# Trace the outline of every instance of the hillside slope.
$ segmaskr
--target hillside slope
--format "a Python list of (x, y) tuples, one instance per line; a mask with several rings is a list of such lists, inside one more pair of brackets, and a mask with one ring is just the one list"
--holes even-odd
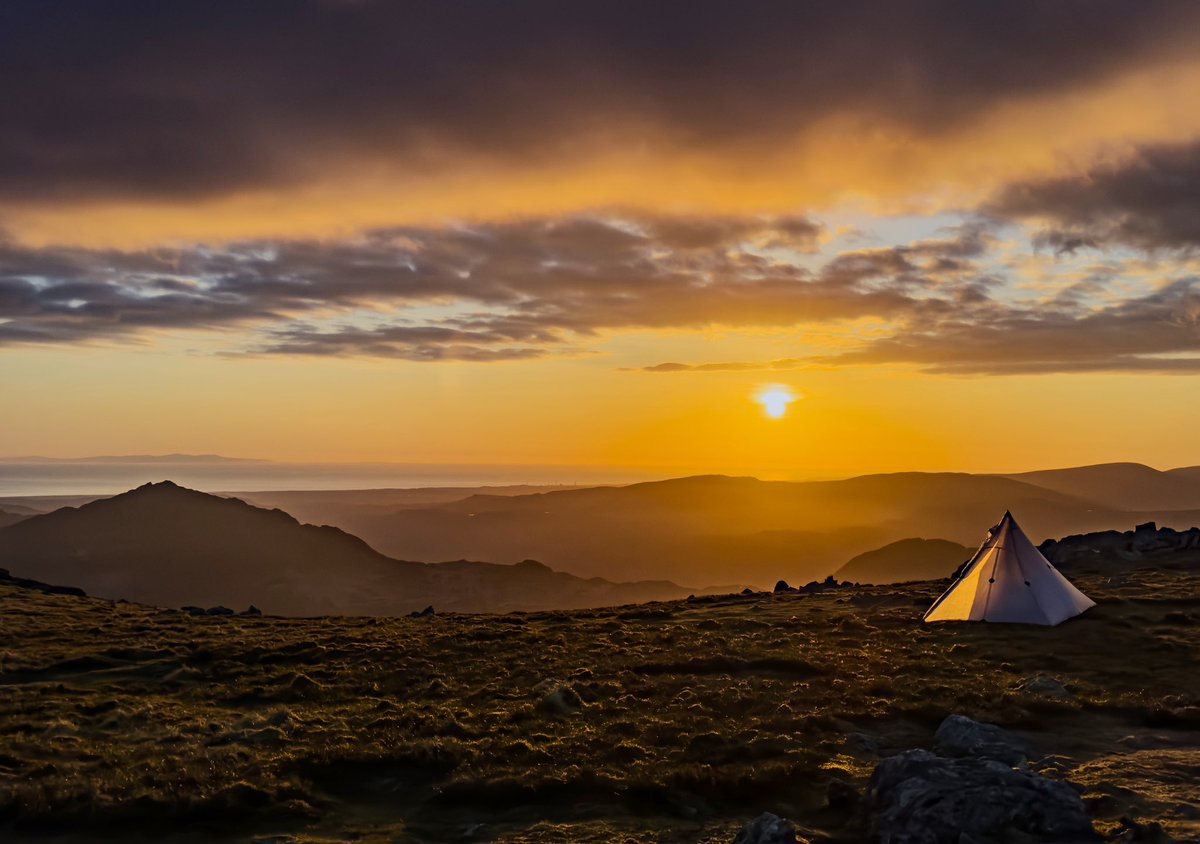
[(253, 604), (270, 613), (293, 615), (338, 614), (402, 614), (431, 604), (440, 609), (487, 611), (544, 608), (569, 608), (678, 597), (692, 591), (669, 582), (615, 583), (605, 580), (585, 580), (530, 562), (514, 566), (469, 562), (429, 564), (390, 559), (338, 528), (303, 525), (282, 511), (258, 509), (239, 500), (207, 495), (166, 482), (146, 485), (125, 494), (31, 518), (0, 531), (0, 565), (21, 576), (79, 587), (94, 595), (166, 606), (221, 605), (239, 608)]
[(858, 555), (837, 570), (834, 575), (838, 580), (870, 584), (882, 584), (939, 579), (947, 576), (972, 555), (973, 550), (964, 545), (940, 539), (909, 538), (897, 541), (877, 549)]

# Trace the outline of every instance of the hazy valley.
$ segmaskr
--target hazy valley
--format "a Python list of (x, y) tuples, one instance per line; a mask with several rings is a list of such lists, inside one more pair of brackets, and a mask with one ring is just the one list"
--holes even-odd
[[(1200, 469), (1160, 471), (1136, 464), (1109, 464), (1008, 476), (932, 473), (872, 475), (838, 481), (774, 482), (719, 476), (701, 476), (620, 486), (561, 489), (529, 487), (253, 492), (229, 493), (261, 508), (278, 508), (302, 523), (333, 526), (345, 532), (306, 529), (246, 508), (206, 509), (207, 519), (253, 515), (291, 539), (266, 543), (258, 568), (303, 581), (315, 574), (342, 585), (321, 591), (334, 596), (355, 578), (338, 576), (346, 566), (378, 567), (383, 558), (434, 563), (463, 560), (505, 564), (534, 560), (562, 574), (529, 579), (493, 596), (492, 590), (511, 570), (498, 571), (486, 587), (438, 602), (432, 579), (450, 576), (451, 568), (424, 570), (407, 564), (389, 568), (428, 603), (461, 609), (561, 608), (622, 600), (646, 600), (738, 586), (771, 587), (779, 578), (798, 585), (830, 575), (863, 582), (898, 582), (947, 575), (977, 547), (984, 531), (1010, 508), (1035, 541), (1100, 530), (1128, 530), (1147, 520), (1182, 529), (1200, 524)], [(240, 569), (239, 558), (258, 555), (253, 520), (215, 531), (199, 528), (182, 510), (171, 523), (138, 512), (147, 499), (131, 498), (121, 512), (129, 529), (105, 532), (103, 516), (83, 521), (80, 529), (101, 531), (78, 541), (99, 554), (103, 545), (118, 570), (128, 545), (164, 559), (199, 542), (210, 560)], [(0, 563), (18, 572), (38, 561), (30, 576), (51, 575), (70, 580), (77, 570), (53, 568), (50, 557), (79, 559), (77, 551), (53, 550), (70, 535), (50, 525), (38, 539), (20, 539), (35, 526), (0, 533)], [(90, 496), (0, 498), (10, 523), (25, 514), (89, 502)], [(460, 586), (492, 569), (459, 563)], [(633, 588), (573, 581), (563, 575), (617, 582), (656, 581)], [(310, 565), (303, 577), (287, 561), (303, 547), (296, 559)], [(885, 546), (917, 538), (933, 544), (910, 543), (879, 551)], [(331, 611), (335, 604), (308, 604), (313, 611)], [(177, 498), (197, 506), (202, 498)], [(299, 536), (320, 537), (312, 545)], [(883, 555), (857, 561), (861, 554)]]

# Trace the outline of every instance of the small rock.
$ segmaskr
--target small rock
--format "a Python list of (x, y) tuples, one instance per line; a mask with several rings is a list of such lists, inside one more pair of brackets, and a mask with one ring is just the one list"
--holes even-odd
[(420, 611), (414, 611), (409, 614), (412, 618), (426, 617), (436, 615), (433, 606), (427, 606), (426, 608)]
[(746, 824), (742, 830), (734, 840), (734, 844), (797, 844), (795, 826), (791, 821), (768, 812), (764, 813)]
[(1073, 697), (1073, 693), (1057, 680), (1046, 676), (1039, 675), (1025, 679), (1017, 687), (1019, 691), (1056, 699), (1067, 699)]
[(569, 687), (565, 686), (548, 693), (541, 701), (539, 707), (545, 712), (556, 715), (570, 715), (579, 711), (583, 704), (577, 693)]
[(787, 582), (786, 580), (780, 580), (775, 584), (773, 592), (780, 593), (794, 591)]
[(180, 609), (186, 613), (193, 616), (203, 616), (207, 615), (207, 611), (203, 608), (196, 606), (185, 606)]
[(206, 610), (206, 614), (210, 616), (231, 616), (235, 614), (232, 609), (222, 606), (215, 606)]
[(547, 678), (534, 685), (533, 692), (544, 695), (538, 704), (538, 708), (544, 712), (555, 715), (570, 715), (575, 713), (584, 706), (583, 702), (576, 691), (569, 685), (555, 678)]
[(240, 615), (245, 616), (262, 616), (262, 611), (254, 605), (250, 605), (247, 609), (243, 611)]
[(747, 587), (742, 590), (740, 594), (745, 595), (751, 595), (756, 594), (754, 590), (748, 587)]
[(861, 732), (855, 731), (847, 734), (845, 738), (845, 748), (855, 754), (879, 757), (880, 753), (880, 744), (878, 738), (866, 734)]
[(995, 725), (980, 723), (965, 716), (952, 714), (945, 719), (936, 731), (934, 738), (935, 749), (943, 755), (954, 758), (971, 757), (991, 759), (1014, 767), (1027, 759), (1026, 754), (1017, 739), (1005, 730)]

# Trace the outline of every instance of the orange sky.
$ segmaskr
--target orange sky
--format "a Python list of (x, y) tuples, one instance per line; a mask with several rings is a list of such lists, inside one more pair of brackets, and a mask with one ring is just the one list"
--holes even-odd
[[(487, 25), (463, 33), (430, 18), (428, 37), (449, 55), (490, 56), (486, 77), (424, 54), (390, 59), (370, 32), (413, 24), (371, 4), (310, 10), (268, 37), (258, 58), (232, 51), (225, 61), (257, 63), (241, 89), (203, 56), (237, 30), (252, 44), (258, 13), (221, 14), (197, 29), (156, 11), (145, 24), (199, 67), (130, 44), (142, 61), (162, 63), (154, 88), (92, 42), (76, 45), (112, 120), (82, 104), (32, 48), (17, 55), (40, 99), (22, 94), (0, 142), (0, 241), (0, 456), (191, 452), (290, 460), (571, 464), (820, 477), (905, 469), (1009, 471), (1125, 459), (1166, 467), (1200, 463), (1200, 288), (1193, 292), (1200, 217), (1200, 71), (1184, 5), (1147, 6), (1137, 26), (1098, 13), (1068, 45), (1039, 35), (1055, 13), (1030, 4), (1004, 32), (959, 5), (928, 19), (859, 31), (838, 13), (762, 26), (715, 14), (676, 31), (680, 44), (646, 45), (601, 21), (550, 14), (515, 46), (492, 49)], [(774, 72), (797, 61), (775, 27), (825, 35), (792, 80)], [(774, 420), (752, 396), (774, 382), (802, 396)], [(296, 44), (321, 44), (312, 62), (343, 69), (314, 82), (294, 59)], [(18, 21), (22, 43), (62, 37), (47, 20)], [(362, 54), (361, 68), (318, 35), (337, 26)], [(687, 66), (688, 51), (703, 44), (714, 66)]]

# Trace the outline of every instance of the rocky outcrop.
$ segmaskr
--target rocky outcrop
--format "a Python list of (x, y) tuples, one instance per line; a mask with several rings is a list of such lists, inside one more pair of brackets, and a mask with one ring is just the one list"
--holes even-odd
[(1083, 567), (1108, 560), (1135, 562), (1187, 551), (1196, 551), (1200, 561), (1200, 528), (1194, 527), (1181, 531), (1166, 527), (1159, 528), (1154, 521), (1138, 525), (1133, 531), (1107, 531), (1071, 536), (1056, 540), (1046, 540), (1038, 548), (1048, 560), (1057, 567)]
[(734, 844), (798, 844), (795, 827), (791, 821), (768, 812), (765, 812), (753, 820), (748, 822), (734, 840)]
[(952, 714), (946, 717), (935, 733), (934, 740), (935, 749), (943, 756), (955, 758), (975, 757), (995, 760), (1011, 766), (1018, 765), (1027, 758), (1021, 743), (1009, 732), (995, 725), (977, 722), (965, 716)]
[(830, 590), (839, 589), (850, 588), (857, 585), (848, 581), (839, 582), (833, 575), (829, 575), (822, 581), (812, 581), (797, 590), (804, 593), (818, 593)]
[(1026, 840), (1049, 842), (1078, 842), (1095, 840), (1091, 822), (1082, 799), (1070, 785), (1016, 769), (994, 759), (974, 758), (948, 759), (918, 748), (881, 761), (870, 779), (866, 797), (872, 843), (877, 844), (961, 844), (968, 841), (983, 844), (1013, 840), (1013, 835), (1024, 835)]

